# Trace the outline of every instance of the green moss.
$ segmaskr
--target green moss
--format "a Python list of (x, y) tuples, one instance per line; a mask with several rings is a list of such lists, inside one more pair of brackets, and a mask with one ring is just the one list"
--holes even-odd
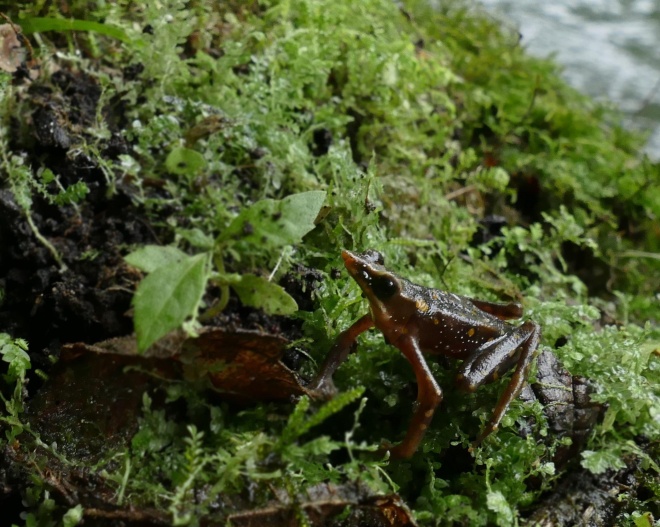
[[(616, 113), (581, 96), (561, 81), (554, 63), (529, 57), (516, 38), (471, 6), (457, 4), (431, 11), (423, 1), (366, 0), (362, 2), (294, 0), (235, 5), (170, 0), (139, 11), (108, 5), (99, 13), (78, 12), (79, 19), (100, 17), (125, 31), (127, 44), (89, 35), (113, 67), (102, 72), (95, 54), (79, 65), (102, 77), (107, 97), (117, 97), (129, 106), (126, 131), (134, 150), (111, 163), (112, 172), (134, 176), (137, 196), (156, 219), (177, 203), (165, 226), (182, 249), (199, 253), (199, 240), (219, 239), (236, 217), (258, 200), (318, 189), (328, 190), (323, 219), (294, 251), (277, 246), (239, 252), (227, 272), (276, 268), (278, 278), (297, 261), (319, 270), (325, 278), (315, 294), (315, 311), (301, 313), (309, 355), (320, 362), (335, 336), (366, 310), (357, 287), (345, 274), (333, 279), (341, 248), (382, 250), (390, 267), (414, 281), (485, 299), (523, 298), (529, 315), (543, 326), (543, 346), (552, 347), (571, 372), (591, 378), (597, 387), (595, 399), (608, 405), (606, 416), (591, 439), (582, 464), (596, 472), (616, 465), (622, 454), (645, 455), (635, 441), (640, 437), (657, 442), (660, 400), (656, 293), (660, 285), (657, 226), (660, 209), (660, 166), (639, 154), (641, 140), (618, 126)], [(403, 357), (376, 333), (360, 337), (359, 349), (335, 376), (347, 404), (365, 390), (366, 400), (357, 408), (339, 413), (334, 424), (351, 435), (336, 437), (298, 427), (303, 415), (315, 424), (341, 408), (271, 405), (240, 412), (198, 400), (191, 390), (179, 394), (190, 406), (201, 407), (204, 418), (181, 424), (146, 406), (142, 427), (124, 458), (124, 468), (109, 472), (127, 502), (155, 503), (186, 524), (210, 510), (211, 502), (189, 504), (194, 487), (207, 485), (216, 493), (237, 493), (253, 484), (260, 500), (269, 499), (268, 485), (288, 489), (290, 497), (319, 481), (362, 481), (381, 493), (397, 488), (423, 525), (462, 523), (511, 525), (559, 477), (550, 461), (554, 447), (517, 434), (518, 426), (534, 416), (536, 434), (548, 434), (540, 408), (515, 401), (499, 432), (457, 471), (444, 454), (466, 449), (488, 416), (501, 382), (468, 397), (450, 391), (452, 372), (431, 364), (440, 383), (449, 389), (419, 454), (410, 461), (389, 464), (359, 458), (382, 440), (401, 437), (411, 411), (413, 375)], [(495, 239), (480, 240), (480, 221), (487, 215), (504, 215), (508, 224)], [(144, 177), (161, 179), (171, 198), (161, 200), (141, 190)], [(121, 67), (141, 64), (145, 70), (133, 81), (122, 78)], [(328, 465), (328, 454), (348, 448), (347, 463)], [(525, 483), (530, 476), (541, 482), (533, 491)]]

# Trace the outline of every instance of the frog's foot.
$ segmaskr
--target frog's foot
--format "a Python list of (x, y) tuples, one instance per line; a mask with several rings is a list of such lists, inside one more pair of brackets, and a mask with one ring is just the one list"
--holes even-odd
[(306, 386), (306, 389), (312, 399), (317, 400), (326, 401), (332, 399), (338, 392), (337, 388), (336, 388), (332, 379), (315, 379)]
[(380, 459), (384, 458), (385, 456), (389, 456), (390, 460), (392, 457), (391, 451), (397, 446), (386, 440), (382, 440), (378, 449), (374, 453), (375, 456)]
[(483, 443), (484, 439), (494, 432), (498, 429), (498, 425), (494, 425), (489, 423), (481, 432), (474, 441), (473, 441), (467, 451), (472, 454)]
[(412, 452), (408, 445), (403, 442), (399, 444), (393, 444), (386, 440), (382, 440), (379, 450), (375, 453), (380, 457), (385, 457), (389, 452), (389, 459), (391, 460), (406, 459), (411, 457), (414, 452), (414, 448)]

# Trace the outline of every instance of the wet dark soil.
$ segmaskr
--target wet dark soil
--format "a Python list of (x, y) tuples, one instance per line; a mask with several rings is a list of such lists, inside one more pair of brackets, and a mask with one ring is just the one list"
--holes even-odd
[[(28, 343), (33, 372), (38, 369), (47, 375), (59, 354), (61, 343), (80, 341), (90, 342), (132, 333), (132, 321), (129, 313), (132, 294), (140, 274), (124, 263), (122, 257), (133, 244), (159, 243), (159, 237), (145, 213), (132, 197), (130, 188), (121, 184), (110, 194), (104, 173), (94, 160), (84, 155), (73, 157), (67, 154), (70, 148), (87, 140), (84, 130), (96, 120), (100, 89), (94, 79), (78, 72), (60, 70), (52, 75), (47, 83), (34, 83), (20, 91), (25, 115), (15, 117), (12, 150), (22, 156), (35, 172), (45, 166), (58, 176), (64, 187), (82, 180), (91, 192), (79, 205), (56, 205), (34, 191), (30, 214), (32, 222), (41, 235), (49, 241), (62, 258), (59, 264), (49, 249), (37, 239), (25, 213), (18, 204), (8, 185), (0, 189), (0, 288), (4, 294), (0, 308), (0, 329), (14, 337), (24, 338)], [(21, 498), (19, 490), (27, 483), (19, 469), (3, 462), (0, 468), (0, 508), (17, 524)], [(109, 139), (100, 143), (100, 152), (111, 159), (129, 148), (115, 128)], [(33, 397), (42, 384), (41, 377), (32, 373), (28, 383), (29, 392)], [(46, 188), (54, 194), (58, 191), (51, 182)], [(121, 123), (121, 117), (107, 121)]]
[[(8, 188), (0, 189), (0, 284), (6, 293), (0, 311), (0, 323), (7, 333), (27, 339), (35, 356), (41, 349), (55, 354), (61, 342), (81, 340), (86, 341), (130, 333), (132, 324), (128, 312), (135, 283), (140, 277), (121, 258), (133, 244), (158, 243), (158, 237), (144, 212), (132, 197), (130, 189), (120, 184), (111, 196), (103, 172), (93, 159), (83, 155), (72, 158), (67, 153), (72, 146), (88, 140), (84, 130), (96, 120), (100, 89), (93, 79), (80, 73), (58, 71), (52, 75), (48, 85), (33, 84), (26, 93), (25, 106), (29, 112), (23, 125), (16, 125), (17, 131), (12, 149), (22, 153), (35, 172), (44, 167), (49, 168), (65, 186), (81, 181), (90, 189), (89, 195), (78, 205), (58, 206), (35, 194), (30, 217), (39, 231), (50, 242), (61, 256), (63, 266), (58, 265), (50, 251), (36, 238), (25, 216)], [(111, 138), (100, 144), (100, 151), (111, 159), (129, 148), (120, 137), (119, 130), (112, 130)], [(36, 367), (46, 367), (47, 363), (36, 357)], [(57, 193), (53, 183), (47, 190)]]
[[(135, 247), (146, 244), (168, 244), (172, 235), (160, 226), (165, 218), (144, 209), (130, 180), (110, 178), (98, 162), (75, 148), (93, 140), (102, 159), (111, 161), (132, 148), (122, 135), (123, 105), (113, 101), (99, 109), (101, 90), (95, 79), (79, 71), (61, 69), (44, 82), (22, 79), (21, 106), (25, 113), (14, 118), (11, 150), (22, 156), (35, 173), (47, 167), (65, 187), (82, 181), (90, 191), (80, 203), (67, 205), (55, 204), (39, 192), (34, 192), (29, 216), (35, 229), (57, 250), (60, 260), (37, 237), (25, 211), (19, 205), (9, 183), (0, 188), (0, 289), (3, 293), (0, 308), (0, 330), (28, 342), (32, 368), (28, 382), (28, 416), (37, 431), (61, 431), (60, 442), (71, 432), (66, 425), (72, 418), (90, 421), (92, 427), (104, 429), (100, 437), (92, 432), (89, 446), (75, 436), (62, 448), (75, 448), (75, 458), (82, 459), (98, 450), (98, 441), (127, 441), (133, 433), (142, 395), (130, 389), (124, 398), (115, 394), (127, 381), (151, 390), (153, 383), (140, 374), (119, 375), (127, 358), (116, 357), (100, 362), (92, 358), (62, 362), (53, 370), (64, 344), (74, 342), (94, 343), (132, 334), (131, 298), (142, 273), (124, 263), (123, 257)], [(7, 451), (0, 459), (0, 507), (5, 521), (20, 524), (22, 492), (30, 482), (21, 452)], [(299, 325), (240, 306), (233, 298), (225, 312), (211, 322), (233, 329), (255, 328), (273, 335), (299, 336)], [(299, 301), (302, 308), (310, 306), (313, 283), (318, 278), (313, 270), (294, 269), (282, 284)], [(101, 111), (110, 133), (107, 139), (92, 138), (87, 135)], [(76, 401), (76, 396), (89, 399), (89, 377), (98, 376), (108, 381), (105, 389), (93, 391), (93, 401)], [(53, 489), (55, 496), (67, 501), (68, 472)], [(115, 409), (100, 423), (93, 416), (103, 411), (104, 403)], [(54, 182), (44, 183), (44, 189), (53, 196), (59, 191)], [(163, 197), (161, 185), (141, 190)], [(53, 375), (46, 390), (42, 389), (44, 376)], [(83, 412), (78, 417), (63, 415), (78, 408)], [(297, 362), (297, 354), (290, 350), (288, 362)], [(90, 479), (82, 486), (95, 485)]]

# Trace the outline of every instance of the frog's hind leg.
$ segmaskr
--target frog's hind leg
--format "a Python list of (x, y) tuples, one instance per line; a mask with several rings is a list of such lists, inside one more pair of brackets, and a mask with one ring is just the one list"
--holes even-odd
[(502, 303), (498, 303), (488, 302), (471, 298), (468, 298), (469, 301), (482, 311), (492, 315), (501, 320), (508, 320), (520, 318), (523, 314), (523, 309), (521, 304), (516, 302), (506, 304)]
[(527, 321), (519, 327), (514, 329), (502, 338), (489, 344), (467, 359), (462, 364), (456, 379), (459, 388), (469, 391), (473, 391), (479, 386), (496, 380), (515, 364), (516, 368), (510, 380), (499, 399), (491, 418), (472, 446), (477, 446), (484, 438), (497, 429), (504, 415), (510, 404), (520, 393), (528, 376), (530, 367), (535, 356), (535, 352), (538, 347), (541, 333), (539, 325), (531, 321)]
[(423, 356), (416, 338), (404, 336), (396, 344), (410, 363), (416, 376), (418, 391), (416, 407), (404, 440), (399, 444), (388, 449), (392, 458), (410, 458), (417, 449), (431, 422), (436, 409), (442, 400), (442, 391), (433, 376)]

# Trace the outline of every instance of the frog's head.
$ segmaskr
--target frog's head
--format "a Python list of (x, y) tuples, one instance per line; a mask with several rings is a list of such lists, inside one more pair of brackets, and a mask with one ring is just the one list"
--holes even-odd
[(384, 260), (382, 254), (372, 249), (360, 254), (344, 250), (341, 256), (350, 275), (359, 285), (368, 299), (373, 311), (387, 312), (392, 304), (401, 293), (402, 289), (401, 279), (383, 266)]

